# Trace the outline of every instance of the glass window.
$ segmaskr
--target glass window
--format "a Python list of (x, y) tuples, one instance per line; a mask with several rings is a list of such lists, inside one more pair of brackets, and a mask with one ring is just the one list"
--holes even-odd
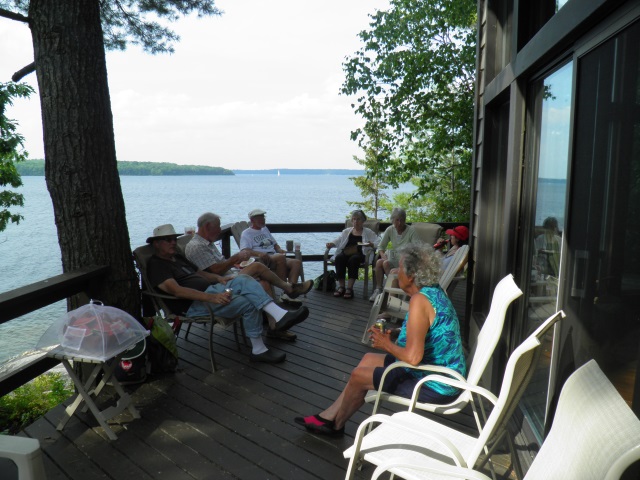
[[(530, 266), (521, 274), (523, 285), (528, 283), (525, 293), (524, 322), (518, 336), (520, 340), (524, 338), (548, 317), (556, 311), (565, 220), (570, 133), (573, 67), (570, 62), (532, 86), (533, 95), (531, 100), (532, 122), (530, 126), (530, 153), (527, 163), (529, 175), (529, 197), (534, 201), (526, 202), (533, 206), (526, 214), (528, 226), (523, 241), (523, 247), (526, 252), (522, 264)], [(551, 335), (548, 335), (540, 368), (535, 375), (522, 404), (533, 426), (542, 435), (546, 413), (549, 371), (551, 355)]]

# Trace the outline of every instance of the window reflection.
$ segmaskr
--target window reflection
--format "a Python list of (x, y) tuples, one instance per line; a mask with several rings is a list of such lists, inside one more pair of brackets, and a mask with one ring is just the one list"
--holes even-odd
[[(535, 225), (531, 228), (528, 257), (531, 267), (531, 276), (529, 282), (525, 323), (522, 333), (523, 338), (556, 310), (559, 279), (561, 275), (561, 262), (566, 203), (572, 87), (572, 66), (571, 62), (536, 84), (533, 91), (538, 93), (533, 108), (534, 128), (539, 142), (531, 148), (532, 153), (531, 163), (536, 166), (537, 175), (534, 184), (535, 208), (531, 215)], [(547, 402), (549, 370), (552, 346), (550, 333), (545, 341), (542, 361), (523, 399), (523, 407), (532, 424), (542, 436)]]

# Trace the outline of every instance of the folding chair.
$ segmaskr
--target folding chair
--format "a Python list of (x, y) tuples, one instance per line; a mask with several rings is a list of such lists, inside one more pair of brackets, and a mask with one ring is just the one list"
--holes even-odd
[[(390, 415), (376, 414), (362, 422), (358, 429), (353, 446), (344, 452), (344, 457), (350, 459), (348, 470), (345, 478), (352, 479), (359, 461), (363, 460), (384, 468), (393, 474), (406, 479), (427, 478), (419, 476), (410, 467), (405, 469), (404, 464), (416, 464), (434, 468), (456, 466), (467, 468), (482, 468), (489, 459), (493, 451), (506, 436), (512, 454), (516, 462), (513, 443), (507, 433), (507, 424), (535, 370), (541, 353), (541, 341), (544, 336), (558, 320), (565, 317), (564, 312), (560, 311), (550, 317), (512, 352), (506, 367), (501, 389), (498, 397), (484, 388), (437, 374), (427, 376), (418, 383), (414, 391), (409, 410)], [(491, 413), (477, 436), (466, 434), (414, 412), (420, 388), (428, 381), (441, 382), (483, 397), (493, 405)], [(370, 424), (380, 424), (367, 434)], [(479, 458), (484, 451), (486, 455), (484, 459)]]
[(244, 330), (244, 326), (240, 317), (228, 318), (215, 315), (210, 305), (207, 305), (209, 311), (209, 315), (196, 317), (188, 317), (185, 312), (175, 312), (167, 305), (166, 300), (176, 300), (177, 298), (171, 295), (158, 291), (152, 287), (148, 280), (147, 273), (147, 265), (149, 260), (153, 254), (153, 248), (149, 245), (144, 245), (135, 249), (133, 253), (134, 259), (142, 278), (142, 293), (150, 298), (155, 312), (163, 316), (170, 322), (174, 322), (174, 329), (178, 335), (181, 322), (188, 325), (185, 335), (187, 341), (192, 323), (201, 324), (210, 324), (208, 340), (212, 372), (215, 372), (217, 367), (215, 360), (213, 345), (213, 328), (215, 323), (224, 327), (233, 326), (235, 339), (238, 351), (240, 351), (240, 344), (238, 336), (238, 323), (240, 326), (245, 345), (248, 344)]

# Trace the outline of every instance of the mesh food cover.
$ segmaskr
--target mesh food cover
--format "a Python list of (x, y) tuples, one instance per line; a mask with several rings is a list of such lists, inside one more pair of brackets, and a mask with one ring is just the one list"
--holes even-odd
[(98, 302), (92, 300), (89, 304), (67, 313), (52, 323), (39, 340), (37, 348), (50, 350), (50, 353), (60, 354), (71, 357), (79, 357), (94, 360), (105, 361), (131, 348), (149, 334), (149, 333), (137, 320), (127, 313), (114, 307), (105, 306)]

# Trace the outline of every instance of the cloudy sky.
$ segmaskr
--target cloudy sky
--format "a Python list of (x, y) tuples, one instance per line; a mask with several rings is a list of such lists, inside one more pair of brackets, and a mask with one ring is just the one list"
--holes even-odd
[[(175, 54), (151, 56), (133, 47), (124, 52), (108, 52), (107, 60), (118, 160), (151, 161), (218, 166), (236, 169), (289, 168), (358, 168), (351, 156), (361, 154), (348, 135), (362, 123), (349, 107), (353, 99), (337, 94), (343, 81), (342, 61), (361, 46), (356, 34), (368, 26), (368, 14), (388, 6), (388, 0), (326, 0), (322, 2), (299, 0), (219, 0), (216, 4), (225, 12), (220, 18), (186, 18), (173, 26), (183, 39), (175, 46)], [(0, 17), (0, 82), (8, 82), (13, 73), (33, 60), (29, 29), (21, 24)], [(34, 96), (30, 100), (17, 102), (9, 112), (10, 117), (18, 120), (31, 158), (43, 158), (42, 135), (38, 97)], [(24, 80), (36, 88), (35, 73)]]

